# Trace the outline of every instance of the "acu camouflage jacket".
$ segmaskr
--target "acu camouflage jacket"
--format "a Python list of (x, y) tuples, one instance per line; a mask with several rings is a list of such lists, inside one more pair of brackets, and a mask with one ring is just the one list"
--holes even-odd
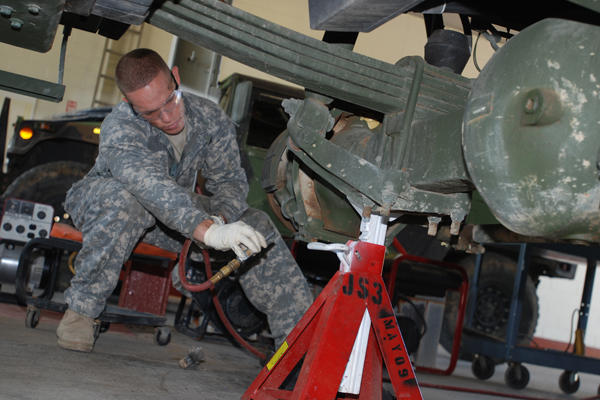
[[(97, 177), (112, 177), (118, 181), (153, 215), (167, 226), (190, 238), (197, 225), (211, 214), (221, 214), (229, 221), (237, 220), (248, 207), (246, 200), (248, 185), (245, 173), (240, 164), (240, 157), (233, 124), (224, 112), (212, 101), (184, 92), (183, 99), (188, 137), (180, 162), (176, 161), (172, 147), (164, 132), (154, 127), (147, 121), (133, 113), (128, 103), (120, 102), (102, 123), (98, 158), (85, 179)], [(206, 180), (205, 187), (211, 194), (211, 210), (199, 209), (192, 198), (198, 170)]]

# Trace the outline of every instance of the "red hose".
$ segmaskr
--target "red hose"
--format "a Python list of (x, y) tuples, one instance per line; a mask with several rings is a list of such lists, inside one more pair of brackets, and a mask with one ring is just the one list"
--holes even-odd
[(180, 255), (178, 270), (182, 287), (191, 292), (198, 292), (207, 290), (211, 290), (212, 294), (212, 301), (214, 306), (221, 321), (231, 336), (243, 347), (262, 360), (266, 360), (266, 355), (258, 350), (247, 342), (235, 329), (231, 324), (224, 312), (222, 306), (214, 289), (214, 285), (210, 280), (212, 273), (208, 251), (202, 249), (204, 261), (207, 280), (205, 282), (198, 284), (190, 284), (187, 280), (185, 274), (185, 264), (191, 243), (189, 239), (184, 242)]
[(458, 359), (460, 343), (462, 338), (462, 329), (467, 302), (468, 292), (468, 284), (469, 278), (463, 267), (459, 265), (446, 262), (433, 260), (422, 257), (411, 255), (407, 252), (397, 238), (394, 238), (393, 245), (400, 254), (393, 263), (390, 275), (390, 281), (388, 285), (388, 291), (391, 295), (393, 291), (397, 269), (399, 263), (406, 260), (424, 264), (434, 265), (453, 270), (457, 272), (461, 275), (461, 284), (458, 290), (460, 294), (457, 321), (456, 321), (450, 361), (448, 368), (444, 370), (436, 368), (431, 368), (415, 366), (417, 372), (422, 372), (445, 375), (451, 375), (455, 369)]
[[(190, 246), (191, 246), (191, 240), (187, 239), (184, 243), (180, 254), (178, 266), (178, 270), (182, 287), (191, 292), (199, 292), (204, 291), (210, 289), (214, 289), (214, 284), (210, 281), (208, 275), (206, 281), (202, 283), (198, 284), (190, 284), (187, 280), (185, 274), (185, 265)], [(205, 265), (210, 265), (210, 261), (207, 253), (204, 249), (203, 253)]]

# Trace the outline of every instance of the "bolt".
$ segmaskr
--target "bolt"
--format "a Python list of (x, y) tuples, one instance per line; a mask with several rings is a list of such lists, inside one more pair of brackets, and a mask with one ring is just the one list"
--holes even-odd
[(536, 97), (530, 97), (526, 100), (525, 107), (525, 112), (529, 114), (535, 113), (538, 108), (539, 104), (538, 98)]
[(5, 17), (9, 18), (12, 14), (14, 10), (9, 6), (2, 5), (1, 7), (0, 5), (0, 15), (3, 17)]
[(33, 15), (38, 15), (40, 12), (40, 8), (38, 5), (34, 4), (30, 4), (28, 7), (28, 11)]
[(365, 219), (369, 219), (371, 215), (372, 211), (372, 207), (368, 206), (367, 206), (363, 208), (363, 212), (362, 215)]
[(454, 236), (459, 234), (460, 230), (461, 222), (461, 220), (452, 220), (450, 230), (450, 234)]
[(198, 346), (194, 346), (189, 350), (188, 355), (179, 361), (179, 366), (184, 369), (189, 369), (194, 367), (205, 360), (205, 356), (202, 348)]
[(21, 30), (21, 29), (23, 26), (23, 21), (19, 19), (15, 18), (11, 18), (10, 21), (10, 25), (13, 30)]
[(428, 230), (427, 234), (430, 236), (436, 236), (437, 234), (438, 229), (438, 225), (442, 218), (438, 217), (428, 217)]

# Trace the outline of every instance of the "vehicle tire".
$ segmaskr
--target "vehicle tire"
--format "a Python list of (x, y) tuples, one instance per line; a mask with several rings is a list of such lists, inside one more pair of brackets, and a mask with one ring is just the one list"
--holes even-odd
[(102, 321), (101, 323), (100, 321), (99, 332), (101, 334), (107, 332), (110, 328), (110, 322)]
[(82, 178), (90, 168), (90, 165), (72, 161), (56, 161), (39, 165), (24, 172), (9, 185), (3, 194), (3, 198), (12, 197), (51, 205), (54, 209), (55, 216), (59, 218), (59, 222), (70, 223), (70, 218), (65, 218), (64, 203), (66, 193), (73, 184)]
[(155, 344), (162, 346), (165, 346), (169, 344), (171, 339), (171, 332), (169, 328), (167, 327), (156, 327), (155, 330), (154, 336), (154, 340)]
[(481, 355), (474, 355), (471, 367), (473, 375), (477, 378), (481, 380), (486, 380), (492, 377), (495, 371), (495, 362), (489, 357)]
[(559, 378), (559, 386), (562, 391), (567, 394), (573, 394), (579, 389), (580, 385), (580, 378), (578, 373), (573, 371), (568, 371), (564, 370), (561, 374)]
[[(516, 272), (516, 261), (504, 255), (488, 251), (484, 256), (479, 280), (476, 307), (473, 316), (472, 327), (475, 331), (501, 340), (505, 339), (514, 280)], [(530, 343), (536, 328), (539, 315), (539, 308), (536, 287), (532, 278), (527, 276), (520, 323), (518, 333), (517, 344), (526, 345)], [(448, 292), (445, 308), (440, 342), (449, 353), (452, 348), (452, 343), (458, 309), (459, 297), (458, 292)], [(475, 256), (469, 256), (455, 261), (464, 267), (471, 281), (473, 276), (475, 264)], [(470, 360), (473, 355), (461, 354), (462, 359)]]
[(521, 364), (517, 363), (509, 365), (505, 372), (505, 383), (510, 387), (514, 389), (520, 390), (525, 388), (529, 382), (530, 378), (530, 374), (527, 368)]
[(36, 328), (39, 322), (40, 315), (40, 311), (36, 309), (32, 309), (28, 308), (26, 314), (26, 319), (25, 323), (26, 327), (33, 329)]
[[(247, 339), (254, 334), (260, 333), (267, 324), (266, 316), (256, 309), (247, 298), (239, 284), (231, 279), (220, 281), (220, 286), (218, 294), (218, 299), (228, 320), (235, 329), (243, 338)], [(231, 336), (223, 324), (217, 312), (213, 306), (211, 317), (212, 322), (227, 336)], [(238, 343), (232, 338), (231, 338), (236, 345)]]

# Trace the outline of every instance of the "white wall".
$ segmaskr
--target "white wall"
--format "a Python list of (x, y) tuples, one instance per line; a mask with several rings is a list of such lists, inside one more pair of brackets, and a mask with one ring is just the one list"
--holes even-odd
[[(17, 110), (24, 118), (39, 117), (44, 117), (58, 113), (65, 112), (67, 102), (71, 100), (89, 107), (97, 73), (100, 66), (100, 61), (104, 44), (104, 37), (79, 30), (73, 30), (68, 43), (65, 63), (63, 83), (66, 88), (63, 102), (57, 103), (29, 98), (25, 99), (12, 93), (0, 91), (0, 97), (7, 96), (14, 100), (15, 112), (11, 112), (11, 118), (16, 118)], [(0, 68), (7, 71), (57, 83), (60, 48), (62, 37), (62, 25), (58, 30), (51, 50), (46, 53), (40, 53), (0, 43), (0, 51), (1, 57)], [(20, 104), (29, 102), (30, 106)]]
[[(393, 63), (406, 56), (423, 56), (426, 39), (425, 27), (422, 16), (415, 14), (404, 14), (397, 17), (368, 33), (360, 33), (354, 51), (386, 62)], [(308, 6), (308, 0), (281, 0), (277, 1), (261, 0), (233, 0), (234, 6), (254, 14), (260, 17), (320, 40), (324, 32), (310, 29)], [(285, 82), (259, 71), (253, 69), (229, 59), (223, 58), (220, 80), (235, 72), (252, 75), (285, 83)], [(494, 52), (485, 40), (480, 40), (478, 51), (478, 61), (481, 68)], [(478, 75), (471, 58), (465, 69), (463, 75), (472, 78)], [(453, 18), (448, 18), (447, 26), (452, 27), (456, 24)]]
[[(63, 101), (58, 103), (30, 98), (25, 101), (22, 96), (16, 95), (10, 92), (0, 91), (0, 98), (7, 96), (15, 99), (15, 103), (23, 102), (32, 104), (32, 106), (17, 104), (15, 106), (24, 118), (42, 118), (65, 112), (69, 101), (76, 102), (78, 109), (87, 108), (91, 106), (93, 99), (95, 86), (100, 68), (104, 46), (107, 38), (74, 28), (68, 42), (65, 62), (63, 83), (66, 87)], [(60, 48), (62, 39), (62, 24), (58, 30), (51, 50), (46, 53), (40, 53), (0, 43), (0, 69), (57, 83), (58, 79), (58, 69)], [(141, 39), (140, 46), (154, 49), (167, 59), (173, 36), (152, 26), (145, 24)]]
[[(574, 310), (579, 309), (586, 269), (586, 265), (578, 265), (574, 280), (542, 278), (538, 287), (538, 294), (540, 301), (540, 316), (535, 336), (568, 343), (571, 330), (571, 317)], [(585, 345), (596, 348), (600, 348), (600, 330), (596, 329), (600, 326), (600, 271), (596, 270), (594, 286), (595, 290), (592, 296), (587, 332), (585, 338)], [(577, 328), (577, 314), (573, 320), (573, 329)]]
[[(66, 112), (68, 104), (75, 105), (75, 109), (82, 109), (91, 107), (105, 43), (107, 38), (77, 29), (73, 29), (68, 41), (64, 72), (63, 83), (66, 87), (63, 101), (56, 103), (38, 99), (0, 90), (0, 104), (7, 97), (11, 98), (11, 107), (9, 117), (9, 139), (12, 134), (14, 123), (19, 116), (26, 119), (35, 118), (44, 118)], [(62, 24), (58, 30), (51, 50), (46, 53), (40, 53), (0, 43), (0, 69), (7, 71), (57, 83), (60, 48), (62, 39)], [(141, 39), (140, 46), (152, 48), (158, 52), (167, 60), (173, 35), (146, 24)]]

